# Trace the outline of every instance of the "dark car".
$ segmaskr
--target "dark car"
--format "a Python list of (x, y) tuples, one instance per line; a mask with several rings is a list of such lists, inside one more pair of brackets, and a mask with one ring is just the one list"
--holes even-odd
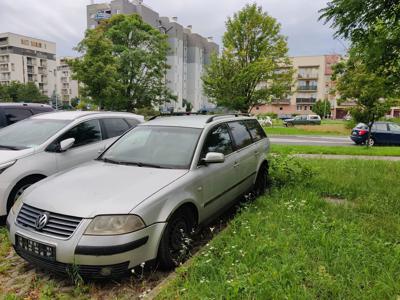
[[(375, 122), (373, 126), (372, 125), (370, 145), (400, 145), (400, 125), (395, 123), (389, 122)], [(352, 141), (353, 141), (357, 144), (365, 144), (368, 138), (368, 134), (369, 130), (367, 125), (363, 123), (359, 123), (354, 129), (353, 127), (352, 133), (350, 137)]]
[(299, 115), (292, 119), (288, 119), (284, 120), (284, 125), (288, 127), (290, 126), (299, 125), (319, 125), (321, 124), (321, 120), (320, 116), (316, 115)]
[(0, 103), (0, 128), (2, 128), (15, 123), (22, 120), (30, 117), (33, 115), (41, 113), (50, 112), (55, 111), (51, 106), (42, 104), (24, 103)]

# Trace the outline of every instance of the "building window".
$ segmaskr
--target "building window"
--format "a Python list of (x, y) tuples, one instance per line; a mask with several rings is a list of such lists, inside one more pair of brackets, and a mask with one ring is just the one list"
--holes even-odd
[(283, 107), (280, 107), (281, 112), (283, 109)]
[(300, 111), (302, 107), (300, 106), (302, 105), (297, 105), (297, 111)]

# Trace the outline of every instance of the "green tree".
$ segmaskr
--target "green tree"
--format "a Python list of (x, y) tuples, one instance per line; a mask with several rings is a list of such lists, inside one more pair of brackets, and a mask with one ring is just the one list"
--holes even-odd
[(386, 78), (388, 86), (394, 93), (399, 94), (400, 88), (399, 84), (400, 78), (400, 6), (399, 1), (387, 0), (332, 0), (328, 3), (326, 8), (322, 9), (320, 18), (331, 24), (331, 27), (335, 29), (336, 37), (347, 39), (351, 42), (351, 48), (357, 49), (368, 69)]
[(312, 110), (314, 113), (318, 115), (322, 118), (326, 118), (330, 113), (331, 108), (331, 104), (329, 100), (325, 99), (326, 100), (319, 100), (313, 105)]
[(226, 22), (226, 31), (223, 38), (223, 44), (224, 48), (221, 56), (214, 54), (203, 78), (204, 91), (217, 105), (242, 112), (250, 112), (254, 106), (267, 103), (274, 98), (280, 98), (291, 92), (293, 73), (290, 61), (287, 55), (288, 51), (286, 39), (280, 32), (280, 24), (255, 4), (247, 5)]
[(76, 48), (84, 56), (69, 62), (73, 72), (73, 77), (84, 84), (82, 94), (92, 99), (94, 103), (105, 109), (132, 111), (136, 109), (172, 101), (176, 99), (166, 87), (165, 80), (168, 67), (166, 60), (168, 49), (167, 37), (156, 29), (144, 22), (139, 15), (124, 15), (120, 14), (102, 22), (97, 28), (87, 30), (84, 38)]
[(352, 115), (357, 117), (358, 119), (362, 118), (369, 127), (368, 142), (371, 138), (371, 129), (375, 121), (384, 116), (389, 110), (394, 101), (391, 97), (392, 92), (388, 88), (389, 83), (386, 78), (380, 76), (375, 73), (370, 71), (363, 61), (363, 60), (358, 57), (358, 52), (352, 49), (348, 60), (337, 64), (334, 68), (334, 80), (337, 80), (337, 89), (341, 96), (341, 101), (346, 101), (351, 100), (356, 101), (356, 106), (352, 110)]
[(24, 84), (13, 80), (10, 84), (6, 85), (0, 85), (0, 100), (4, 102), (24, 102), (43, 103), (47, 103), (49, 99), (47, 96), (43, 95), (35, 84), (31, 82)]

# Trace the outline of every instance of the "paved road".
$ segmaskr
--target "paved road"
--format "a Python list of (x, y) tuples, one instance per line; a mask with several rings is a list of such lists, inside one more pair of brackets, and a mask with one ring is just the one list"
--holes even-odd
[(286, 135), (270, 135), (269, 138), (272, 143), (280, 144), (297, 145), (302, 145), (337, 146), (354, 146), (355, 144), (351, 141), (349, 137), (336, 137), (318, 136), (292, 135), (294, 136)]
[(294, 154), (295, 157), (308, 158), (313, 159), (311, 158), (324, 159), (341, 159), (339, 160), (348, 159), (367, 160), (371, 160), (392, 161), (400, 161), (400, 157), (396, 156), (374, 156), (354, 155), (340, 155), (310, 154)]

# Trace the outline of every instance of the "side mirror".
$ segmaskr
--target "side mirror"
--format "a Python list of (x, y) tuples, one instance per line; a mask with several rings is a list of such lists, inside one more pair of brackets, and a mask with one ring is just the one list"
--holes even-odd
[(74, 144), (75, 143), (75, 139), (74, 138), (71, 138), (63, 140), (60, 142), (60, 148), (59, 148), (61, 152), (64, 152), (71, 148)]
[(225, 161), (225, 157), (224, 154), (215, 152), (210, 152), (208, 153), (207, 153), (205, 158), (201, 160), (205, 164), (219, 163), (223, 163)]

